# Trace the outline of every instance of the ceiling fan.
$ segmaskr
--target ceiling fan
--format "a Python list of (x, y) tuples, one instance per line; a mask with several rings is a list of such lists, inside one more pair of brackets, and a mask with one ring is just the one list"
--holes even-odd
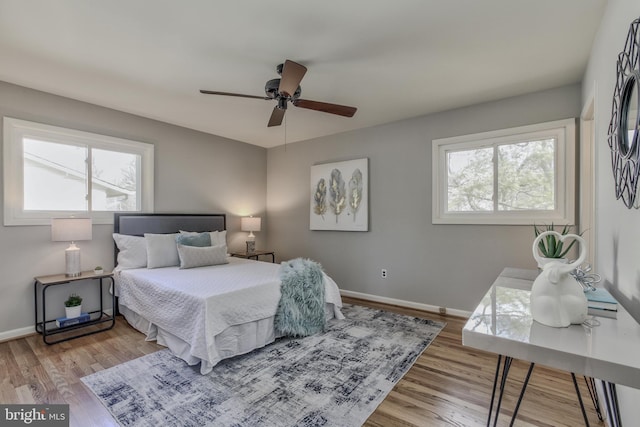
[(307, 68), (302, 65), (287, 59), (284, 63), (277, 66), (277, 71), (281, 78), (269, 80), (265, 86), (265, 92), (266, 96), (258, 96), (216, 91), (204, 90), (199, 91), (204, 94), (209, 94), (258, 99), (271, 100), (276, 100), (277, 104), (274, 108), (268, 123), (268, 127), (277, 126), (281, 125), (286, 111), (288, 102), (290, 102), (297, 107), (348, 117), (352, 117), (358, 108), (334, 104), (303, 99), (300, 99), (301, 89), (299, 85), (307, 70)]

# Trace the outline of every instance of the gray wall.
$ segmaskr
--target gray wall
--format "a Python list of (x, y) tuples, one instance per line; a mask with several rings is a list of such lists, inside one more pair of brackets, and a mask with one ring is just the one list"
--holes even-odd
[[(532, 226), (456, 225), (431, 225), (431, 148), (433, 139), (454, 136), (580, 116), (580, 85), (572, 85), (551, 90), (468, 107), (371, 128), (268, 149), (267, 201), (269, 244), (282, 259), (298, 256), (305, 256), (318, 260), (342, 289), (379, 296), (468, 311), (473, 309), (504, 266), (536, 268), (531, 254)], [(309, 231), (310, 167), (315, 164), (359, 158), (369, 157), (369, 198), (370, 232)], [(388, 279), (380, 278), (381, 267), (388, 269)]]
[[(615, 85), (617, 56), (624, 48), (629, 27), (632, 21), (640, 16), (640, 3), (636, 0), (609, 0), (606, 10), (593, 46), (582, 90), (584, 102), (595, 92), (596, 160), (596, 217), (597, 245), (596, 262), (597, 272), (601, 274), (605, 284), (632, 315), (640, 322), (640, 263), (637, 258), (640, 253), (640, 211), (635, 209), (628, 210), (622, 202), (615, 199), (613, 178), (607, 135), (611, 114), (612, 98)], [(640, 417), (640, 408), (637, 403), (640, 399), (640, 391), (620, 386), (619, 396), (622, 412), (622, 425), (635, 425)]]
[[(266, 150), (259, 147), (202, 133), (2, 82), (0, 82), (0, 115), (107, 135), (152, 143), (155, 147), (155, 212), (226, 213), (229, 232), (230, 249), (242, 249), (246, 234), (239, 231), (239, 217), (251, 214), (264, 216), (266, 208)], [(64, 250), (68, 244), (51, 242), (50, 226), (1, 226), (0, 231), (0, 339), (27, 332), (33, 327), (33, 276), (64, 273)], [(79, 242), (82, 252), (82, 268), (88, 270), (99, 264), (110, 269), (113, 265), (112, 225), (95, 225), (91, 242)], [(62, 303), (71, 288), (51, 292), (51, 315), (61, 315), (65, 312)], [(88, 290), (78, 288), (89, 304), (97, 301)], [(257, 246), (261, 247), (267, 236), (266, 232), (257, 233)]]

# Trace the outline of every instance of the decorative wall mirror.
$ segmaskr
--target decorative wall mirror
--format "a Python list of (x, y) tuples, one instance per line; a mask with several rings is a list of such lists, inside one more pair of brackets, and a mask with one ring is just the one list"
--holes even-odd
[(640, 18), (631, 23), (624, 49), (618, 56), (617, 65), (617, 77), (613, 97), (612, 113), (608, 135), (608, 141), (611, 152), (612, 166), (615, 184), (616, 198), (621, 199), (628, 208), (640, 208), (640, 200), (637, 196), (638, 182), (640, 175), (640, 67)]

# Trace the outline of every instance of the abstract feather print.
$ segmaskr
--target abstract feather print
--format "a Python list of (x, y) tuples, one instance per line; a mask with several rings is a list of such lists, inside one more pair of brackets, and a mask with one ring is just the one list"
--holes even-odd
[(363, 231), (368, 231), (368, 158), (358, 159), (312, 165), (310, 173), (308, 207), (309, 205), (309, 224), (310, 230)]
[(356, 222), (356, 213), (358, 212), (362, 199), (363, 186), (362, 173), (360, 169), (356, 168), (353, 173), (351, 178), (349, 182), (349, 186), (348, 201), (349, 208), (353, 216), (353, 221)]
[(326, 182), (324, 178), (321, 178), (316, 185), (316, 189), (314, 195), (314, 214), (321, 216), (324, 221), (324, 215), (327, 211), (326, 198), (326, 194), (327, 190), (326, 186)]
[(329, 188), (331, 199), (330, 203), (332, 210), (336, 217), (336, 223), (338, 223), (338, 217), (346, 207), (346, 194), (345, 183), (342, 177), (341, 171), (337, 169), (333, 169), (331, 173), (330, 182), (330, 186)]

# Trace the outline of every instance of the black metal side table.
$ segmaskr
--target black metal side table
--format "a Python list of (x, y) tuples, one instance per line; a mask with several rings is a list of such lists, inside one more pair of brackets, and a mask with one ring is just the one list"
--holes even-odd
[[(108, 273), (96, 274), (92, 271), (84, 271), (80, 276), (72, 277), (68, 277), (64, 274), (35, 277), (34, 286), (35, 321), (35, 330), (42, 335), (44, 342), (49, 345), (92, 334), (105, 331), (113, 328), (115, 324), (116, 302), (116, 298), (113, 292), (111, 296), (112, 302), (112, 313), (111, 315), (104, 312), (103, 300), (103, 287), (104, 283), (114, 285), (113, 273)], [(57, 286), (79, 281), (82, 280), (90, 280), (99, 282), (100, 302), (100, 309), (88, 312), (90, 320), (80, 323), (64, 327), (46, 327), (50, 324), (55, 324), (56, 320), (47, 320), (46, 309), (46, 297), (47, 289), (53, 286)], [(49, 337), (59, 334), (76, 330), (77, 334), (67, 334), (63, 338), (56, 340), (51, 340)], [(106, 327), (85, 330), (88, 326), (106, 324)], [(42, 321), (39, 317), (40, 308), (42, 312)]]
[(255, 251), (250, 253), (244, 252), (237, 252), (231, 253), (232, 256), (237, 257), (248, 259), (252, 259), (258, 260), (259, 256), (268, 255), (272, 256), (271, 257), (272, 263), (275, 263), (275, 255), (274, 251), (265, 251), (257, 250)]

